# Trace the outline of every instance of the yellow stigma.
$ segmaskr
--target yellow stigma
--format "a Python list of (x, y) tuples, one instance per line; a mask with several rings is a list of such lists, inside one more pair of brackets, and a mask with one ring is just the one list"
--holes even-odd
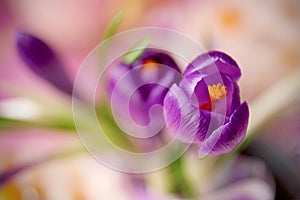
[(226, 86), (223, 85), (219, 83), (217, 84), (215, 84), (211, 86), (209, 84), (208, 88), (209, 94), (212, 102), (215, 101), (220, 100), (224, 100), (225, 96), (226, 96), (227, 92)]
[(151, 59), (147, 59), (144, 63), (143, 67), (142, 68), (143, 72), (144, 70), (146, 71), (151, 70), (155, 70), (159, 69), (159, 65), (156, 60), (149, 58)]

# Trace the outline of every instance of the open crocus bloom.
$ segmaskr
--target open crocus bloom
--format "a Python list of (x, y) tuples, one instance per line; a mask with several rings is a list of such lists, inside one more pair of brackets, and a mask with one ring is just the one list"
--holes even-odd
[(248, 123), (249, 113), (247, 102), (241, 104), (238, 86), (236, 82), (241, 75), (240, 69), (235, 61), (229, 56), (224, 53), (216, 51), (211, 51), (201, 55), (189, 64), (183, 75), (184, 77), (178, 85), (174, 84), (166, 96), (164, 102), (164, 111), (167, 127), (182, 140), (186, 142), (202, 143), (199, 149), (200, 155), (219, 155), (227, 153), (231, 151), (241, 142), (245, 135)]
[(125, 131), (139, 131), (144, 132), (138, 127), (145, 127), (146, 132), (155, 132), (153, 126), (159, 127), (159, 123), (163, 123), (163, 114), (162, 109), (157, 109), (152, 106), (157, 105), (162, 107), (163, 101), (168, 89), (172, 84), (177, 83), (181, 80), (182, 76), (179, 69), (173, 59), (165, 53), (154, 49), (146, 49), (134, 62), (129, 64), (124, 62), (117, 64), (109, 76), (109, 91), (111, 102), (111, 106), (115, 115), (118, 119), (115, 118), (115, 120), (131, 127)]

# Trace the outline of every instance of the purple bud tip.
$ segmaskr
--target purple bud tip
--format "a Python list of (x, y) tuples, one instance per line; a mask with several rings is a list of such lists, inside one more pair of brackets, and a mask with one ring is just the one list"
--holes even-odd
[(66, 73), (63, 68), (59, 59), (48, 45), (41, 40), (29, 34), (22, 32), (17, 32), (15, 36), (16, 40), (16, 44), (18, 52), (21, 58), (26, 64), (30, 70), (45, 80), (49, 82), (59, 89), (68, 94), (72, 94), (72, 84), (68, 78)]
[(56, 58), (52, 50), (42, 41), (26, 33), (18, 32), (20, 33), (16, 33), (16, 39), (18, 51), (21, 57), (27, 65), (35, 70), (45, 67), (52, 63), (56, 61)]

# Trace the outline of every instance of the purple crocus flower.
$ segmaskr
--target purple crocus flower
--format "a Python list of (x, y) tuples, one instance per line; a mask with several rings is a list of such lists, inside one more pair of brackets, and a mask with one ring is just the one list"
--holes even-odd
[(242, 74), (236, 62), (231, 57), (224, 53), (217, 51), (211, 51), (201, 55), (190, 63), (184, 73), (184, 77), (178, 85), (174, 84), (166, 96), (164, 102), (164, 108), (167, 127), (174, 133), (176, 133), (180, 139), (186, 142), (201, 143), (199, 150), (200, 155), (219, 155), (227, 153), (231, 151), (241, 142), (245, 135), (248, 123), (249, 113), (247, 102), (240, 103), (239, 87), (236, 82)]
[(68, 78), (66, 73), (59, 59), (48, 45), (39, 39), (29, 34), (21, 32), (16, 33), (16, 41), (18, 52), (23, 61), (27, 64), (28, 68), (36, 74), (45, 80), (46, 80), (52, 84), (57, 88), (66, 93), (72, 95), (73, 88), (72, 84)]
[[(137, 132), (135, 136), (145, 138), (151, 136), (148, 134), (153, 134), (157, 133), (164, 123), (162, 106), (164, 98), (170, 86), (174, 83), (179, 83), (182, 77), (175, 61), (168, 55), (164, 52), (148, 48), (147, 47), (135, 61), (129, 64), (125, 62), (118, 63), (109, 75), (109, 92), (111, 101), (111, 105), (115, 119), (120, 127), (126, 132)], [(159, 105), (160, 107), (156, 107), (153, 105)], [(147, 136), (142, 136), (144, 132)]]

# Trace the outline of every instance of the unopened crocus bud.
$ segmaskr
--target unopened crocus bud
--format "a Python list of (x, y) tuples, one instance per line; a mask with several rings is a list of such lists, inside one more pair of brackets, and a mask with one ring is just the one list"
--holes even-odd
[(57, 88), (66, 93), (72, 95), (73, 86), (68, 77), (60, 61), (51, 48), (45, 43), (41, 40), (34, 36), (27, 33), (19, 32), (16, 35), (16, 43), (18, 52), (22, 60), (25, 62), (29, 69), (39, 76), (43, 79), (49, 82)]

